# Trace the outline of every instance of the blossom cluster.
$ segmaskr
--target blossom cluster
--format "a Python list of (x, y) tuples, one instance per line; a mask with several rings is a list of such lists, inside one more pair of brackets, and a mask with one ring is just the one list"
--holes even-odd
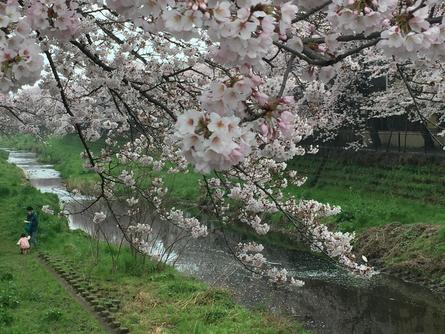
[(74, 37), (80, 26), (80, 19), (77, 13), (76, 14), (77, 4), (74, 0), (69, 2), (62, 0), (33, 0), (27, 9), (26, 14), (27, 19), (32, 29), (37, 31), (42, 34), (61, 40), (68, 40)]
[(217, 112), (212, 112), (205, 116), (201, 112), (190, 110), (178, 117), (177, 126), (177, 135), (181, 138), (182, 144), (182, 150), (187, 160), (194, 163), (196, 169), (204, 173), (208, 173), (212, 170), (227, 170), (241, 161), (250, 151), (250, 141), (253, 139), (249, 128), (240, 125), (240, 119), (235, 116), (220, 116)]
[(119, 180), (123, 182), (125, 185), (130, 187), (134, 186), (135, 182), (133, 171), (128, 172), (127, 170), (123, 170), (120, 175), (119, 178)]
[(207, 7), (213, 12), (212, 19), (209, 24), (208, 34), (212, 40), (220, 44), (216, 52), (215, 57), (225, 63), (242, 65), (247, 64), (254, 66), (261, 66), (262, 58), (266, 56), (273, 45), (273, 40), (277, 38), (287, 39), (286, 34), (291, 25), (292, 21), (298, 11), (298, 7), (294, 5), (291, 1), (275, 6), (265, 2), (253, 0), (255, 1), (241, 1), (242, 6), (235, 11), (231, 2), (225, 1), (218, 2)]
[[(126, 229), (126, 233), (129, 238), (131, 239), (132, 243), (141, 246), (141, 241), (147, 242), (148, 239), (152, 232), (152, 228), (151, 226), (147, 224), (138, 223), (135, 225), (131, 225)], [(142, 248), (144, 248), (145, 244), (142, 244)]]
[(280, 269), (276, 267), (269, 266), (266, 259), (262, 253), (264, 247), (260, 244), (253, 242), (249, 242), (247, 243), (239, 243), (237, 256), (244, 264), (248, 266), (250, 270), (257, 274), (265, 276), (270, 280), (268, 281), (279, 284), (289, 283), (295, 286), (300, 287), (304, 285), (303, 281), (288, 276), (288, 271), (284, 268)]
[(225, 82), (212, 82), (199, 98), (205, 111), (189, 110), (180, 115), (176, 123), (176, 135), (182, 143), (182, 151), (188, 161), (192, 162), (198, 171), (206, 173), (212, 170), (227, 170), (243, 161), (254, 148), (261, 147), (260, 154), (265, 157), (274, 159), (278, 161), (286, 161), (297, 155), (305, 155), (305, 149), (298, 144), (313, 133), (313, 127), (308, 122), (306, 118), (298, 116), (297, 110), (293, 109), (295, 104), (292, 96), (277, 97), (272, 91), (270, 96), (261, 89), (262, 80), (251, 72), (241, 77), (230, 79)]
[(107, 217), (106, 214), (101, 211), (102, 212), (95, 212), (94, 215), (93, 219), (93, 223), (98, 224), (99, 224), (105, 221), (106, 217)]
[(432, 25), (427, 21), (429, 13), (429, 7), (423, 7), (410, 14), (415, 9), (411, 7), (407, 11), (405, 15), (400, 15), (399, 24), (392, 26), (381, 33), (382, 40), (379, 43), (379, 45), (387, 56), (395, 56), (399, 59), (416, 59), (428, 54), (431, 60), (437, 59), (441, 60), (445, 59), (445, 19), (443, 19), (441, 25)]
[(377, 0), (373, 1), (351, 0), (334, 0), (329, 7), (328, 14), (328, 21), (332, 24), (336, 31), (340, 31), (348, 33), (364, 33), (369, 34), (373, 32), (378, 31), (382, 28), (389, 25), (389, 20), (392, 16), (392, 13), (397, 5), (397, 0)]
[(312, 250), (316, 252), (323, 252), (332, 258), (336, 258), (341, 264), (357, 274), (364, 276), (371, 276), (376, 273), (373, 268), (365, 264), (359, 264), (356, 262), (351, 243), (354, 237), (354, 233), (345, 233), (337, 231), (330, 231), (325, 224), (320, 223), (320, 218), (326, 217), (338, 214), (342, 210), (337, 206), (332, 206), (328, 204), (323, 204), (313, 200), (301, 200), (296, 206), (295, 203), (288, 203), (290, 211), (294, 214), (296, 218), (301, 220), (305, 227), (303, 233), (312, 240), (311, 245)]
[(260, 79), (254, 75), (249, 76), (245, 76), (224, 82), (218, 81), (212, 82), (202, 94), (199, 98), (202, 104), (202, 109), (219, 114), (221, 116), (236, 116), (240, 118), (244, 116), (245, 105), (244, 102), (249, 97), (260, 82)]
[[(237, 183), (231, 187), (228, 197), (243, 202), (243, 208), (246, 212), (259, 213), (272, 213), (277, 211), (276, 204), (263, 192), (259, 192), (256, 185), (252, 183), (247, 183), (241, 184)], [(258, 225), (256, 223), (250, 222), (250, 224)], [(256, 217), (254, 220), (257, 221)]]
[(22, 86), (28, 84), (33, 85), (40, 77), (40, 73), (43, 67), (43, 58), (40, 53), (42, 52), (32, 36), (32, 31), (30, 25), (20, 14), (16, 1), (9, 1), (5, 3), (0, 3), (0, 93), (7, 93), (10, 91), (15, 91)]
[(49, 215), (54, 215), (54, 211), (49, 205), (45, 205), (41, 207), (42, 212), (43, 212)]
[(167, 219), (177, 226), (189, 232), (194, 239), (206, 236), (208, 234), (207, 229), (207, 225), (201, 224), (199, 220), (193, 217), (189, 218), (185, 217), (183, 211), (178, 209), (173, 208), (166, 214), (166, 219)]

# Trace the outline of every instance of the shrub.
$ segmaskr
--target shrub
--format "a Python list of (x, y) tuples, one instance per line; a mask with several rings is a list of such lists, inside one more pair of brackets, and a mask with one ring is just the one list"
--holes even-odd
[(167, 289), (169, 295), (181, 294), (197, 292), (197, 291), (201, 290), (198, 284), (194, 284), (194, 282), (186, 281), (182, 281), (178, 280), (180, 281), (174, 281), (168, 284)]

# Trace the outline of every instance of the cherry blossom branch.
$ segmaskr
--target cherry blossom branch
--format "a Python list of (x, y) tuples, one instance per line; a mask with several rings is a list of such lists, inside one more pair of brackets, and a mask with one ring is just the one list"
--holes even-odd
[(26, 124), (14, 111), (12, 107), (5, 105), (0, 105), (0, 107), (4, 108), (5, 109), (16, 119), (21, 123), (24, 125), (26, 125)]
[[(333, 59), (325, 59), (327, 60), (319, 59), (314, 59), (293, 49), (286, 45), (278, 42), (274, 42), (278, 47), (287, 51), (312, 65), (323, 66), (328, 66), (333, 65), (352, 55), (356, 54), (360, 52), (365, 49), (369, 48), (376, 45), (380, 39), (375, 39), (371, 41), (363, 44), (344, 53), (334, 57)], [(310, 51), (306, 48), (305, 52), (307, 53)], [(311, 55), (314, 57), (315, 53)]]
[[(69, 103), (63, 88), (61, 82), (60, 78), (50, 52), (45, 50), (45, 54), (49, 63), (54, 77), (57, 83), (63, 104), (67, 113), (72, 117), (75, 117), (71, 110)], [(90, 162), (93, 167), (95, 166), (95, 162), (84, 137), (82, 130), (79, 123), (75, 122), (74, 126), (85, 149), (89, 158)]]
[(283, 95), (286, 85), (287, 81), (289, 77), (289, 73), (291, 72), (294, 61), (296, 57), (296, 55), (292, 55), (289, 60), (287, 66), (286, 70), (284, 74), (279, 93), (278, 92), (278, 97), (280, 97)]
[(325, 2), (304, 13), (305, 14), (297, 14), (296, 18), (292, 20), (292, 23), (295, 23), (304, 20), (308, 19), (309, 17), (318, 12), (333, 2), (331, 1), (333, 0), (329, 0)]
[(444, 145), (431, 131), (427, 125), (428, 124), (424, 124), (429, 122), (429, 120), (422, 115), (420, 111), (420, 106), (418, 105), (416, 97), (411, 87), (406, 78), (400, 65), (396, 64), (398, 72), (400, 75), (405, 85), (414, 104), (416, 113), (420, 119), (423, 124), (425, 128), (433, 139), (441, 146), (443, 147)]
[[(253, 180), (250, 182), (253, 182), (258, 189), (259, 189), (269, 197), (276, 206), (279, 211), (283, 213), (288, 220), (296, 227), (300, 228), (304, 227), (304, 223), (300, 222), (293, 216), (287, 212), (271, 193), (265, 188), (257, 182)], [(327, 256), (327, 258), (338, 266), (340, 265), (334, 259), (319, 246), (315, 245), (316, 248), (322, 253)], [(250, 177), (247, 172), (246, 172), (241, 168), (237, 166), (233, 167), (246, 176), (250, 178)], [(307, 241), (311, 242), (310, 238), (304, 233), (301, 234)]]
[[(152, 97), (139, 86), (133, 82), (123, 77), (123, 83), (128, 84), (135, 89), (140, 92), (141, 95), (150, 102), (164, 110), (175, 122), (176, 117), (174, 114), (165, 104), (161, 102), (156, 100)], [(83, 44), (76, 41), (70, 41), (74, 45), (96, 64), (108, 72), (113, 72), (114, 68), (109, 66), (103, 62), (96, 56), (91, 53)]]

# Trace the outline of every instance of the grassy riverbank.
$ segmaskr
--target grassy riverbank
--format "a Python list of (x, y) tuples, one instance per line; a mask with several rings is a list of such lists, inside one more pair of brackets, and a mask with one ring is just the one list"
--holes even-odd
[[(362, 161), (338, 154), (331, 154), (331, 158), (325, 159), (320, 155), (297, 158), (288, 167), (296, 169), (300, 174), (309, 176), (308, 182), (302, 187), (289, 186), (288, 192), (304, 198), (341, 206), (343, 212), (327, 221), (334, 229), (357, 232), (358, 236), (357, 248), (359, 253), (374, 254), (370, 259), (375, 260), (385, 267), (405, 267), (409, 271), (415, 270), (437, 281), (445, 282), (445, 267), (441, 261), (445, 252), (445, 194), (444, 181), (445, 165), (427, 160), (418, 162), (408, 161), (401, 162), (372, 159)], [(46, 145), (38, 144), (32, 137), (20, 136), (10, 139), (0, 139), (0, 145), (37, 150), (46, 162), (54, 162), (71, 187), (88, 189), (94, 179), (94, 174), (83, 171), (79, 155), (82, 150), (79, 140), (73, 136), (61, 138), (50, 138)], [(198, 184), (199, 175), (192, 172), (186, 175), (169, 175), (165, 181), (176, 199), (196, 202), (200, 194)], [(426, 226), (429, 233), (418, 233), (419, 229), (417, 225)], [(398, 231), (397, 238), (391, 237), (388, 233), (392, 230)], [(436, 264), (425, 267), (423, 258), (426, 262)], [(376, 253), (372, 248), (372, 244), (378, 248)]]
[[(361, 164), (349, 160), (328, 159), (321, 171), (316, 184), (314, 186), (314, 176), (318, 171), (323, 158), (317, 155), (308, 157), (297, 158), (290, 163), (290, 168), (296, 169), (300, 174), (308, 176), (308, 181), (303, 187), (289, 186), (288, 192), (307, 199), (313, 199), (342, 207), (342, 212), (330, 222), (345, 231), (358, 231), (397, 222), (403, 224), (421, 223), (432, 224), (445, 224), (445, 195), (444, 180), (445, 167), (429, 164), (422, 166), (403, 165), (383, 166), (377, 163)], [(44, 145), (31, 136), (21, 135), (12, 138), (0, 137), (0, 145), (38, 152), (42, 162), (52, 163), (66, 181), (69, 188), (89, 189), (97, 179), (95, 174), (83, 169), (80, 154), (83, 150), (80, 140), (74, 135), (58, 138), (49, 138)], [(186, 175), (166, 175), (166, 184), (173, 196), (181, 200), (196, 200), (200, 194), (198, 185), (199, 175), (192, 172)], [(93, 145), (93, 150), (99, 148)]]
[[(47, 333), (86, 333), (104, 333), (96, 319), (87, 312), (66, 293), (62, 287), (41, 265), (34, 254), (24, 256), (19, 254), (18, 246), (15, 244), (23, 230), (23, 220), (26, 215), (26, 206), (30, 205), (37, 206), (48, 204), (54, 206), (58, 204), (55, 196), (43, 195), (22, 181), (19, 171), (4, 162), (5, 155), (0, 153), (0, 334), (26, 333), (34, 334)], [(62, 227), (57, 219), (45, 216), (40, 235), (43, 245), (51, 238), (55, 236)]]
[(327, 223), (339, 230), (356, 232), (355, 250), (358, 255), (365, 254), (372, 263), (404, 278), (445, 290), (445, 199), (444, 180), (445, 166), (441, 163), (423, 156), (418, 157), (382, 155), (370, 156), (341, 152), (326, 156), (320, 154), (309, 159), (305, 157), (296, 159), (289, 166), (309, 176), (308, 182), (302, 188), (290, 187), (291, 192), (305, 198), (311, 198), (341, 206), (342, 212), (338, 215), (329, 219)]
[[(39, 248), (72, 264), (80, 275), (99, 288), (108, 292), (112, 297), (121, 301), (121, 307), (117, 313), (117, 319), (135, 333), (306, 333), (299, 324), (290, 320), (259, 311), (250, 311), (236, 304), (228, 291), (208, 287), (195, 279), (182, 275), (170, 267), (160, 267), (148, 260), (134, 259), (127, 248), (123, 249), (117, 261), (115, 270), (111, 271), (112, 254), (116, 256), (117, 250), (100, 243), (97, 260), (97, 243), (81, 232), (69, 232), (65, 220), (53, 216), (49, 216), (39, 212), (40, 220), (40, 239)], [(37, 208), (47, 204), (57, 209), (57, 201), (54, 195), (41, 194), (26, 183), (18, 169), (5, 162), (5, 155), (0, 155), (0, 313), (0, 333), (102, 333), (94, 319), (73, 302), (52, 277), (40, 266), (35, 253), (28, 256), (18, 256), (15, 244), (17, 237), (23, 229), (21, 222), (25, 206), (31, 205)]]
[[(69, 189), (77, 189), (86, 194), (93, 193), (94, 184), (99, 180), (98, 176), (94, 173), (83, 168), (83, 160), (79, 157), (84, 150), (78, 137), (74, 135), (66, 136), (62, 138), (58, 137), (49, 138), (44, 142), (37, 140), (33, 136), (27, 135), (20, 135), (13, 137), (0, 137), (0, 146), (31, 151), (35, 152), (39, 154), (39, 160), (43, 163), (53, 164), (55, 169), (59, 171), (66, 184)], [(178, 200), (184, 202), (199, 197), (200, 191), (197, 185), (200, 178), (198, 174), (191, 172), (184, 177), (174, 174), (163, 174), (165, 184), (168, 188), (171, 194)], [(93, 153), (99, 153), (100, 149), (100, 144), (96, 143), (90, 146)]]
[[(33, 151), (39, 154), (39, 160), (43, 163), (53, 164), (55, 169), (59, 171), (69, 189), (83, 189), (87, 194), (98, 180), (98, 178), (96, 174), (83, 168), (83, 161), (80, 156), (83, 149), (80, 140), (75, 136), (68, 136), (61, 138), (49, 138), (44, 142), (30, 135), (19, 135), (12, 137), (0, 137), (0, 146), (7, 147), (12, 147), (19, 150)], [(97, 145), (93, 145), (93, 150), (99, 151)]]
[[(445, 225), (445, 195), (444, 180), (445, 167), (435, 163), (427, 162), (421, 165), (405, 163), (386, 163), (373, 158), (366, 161), (354, 160), (353, 154), (331, 157), (324, 161), (325, 157), (321, 154), (309, 158), (305, 157), (297, 158), (291, 162), (290, 167), (309, 177), (307, 182), (302, 188), (290, 186), (290, 192), (306, 198), (313, 198), (317, 200), (341, 206), (343, 212), (336, 216), (333, 221), (344, 231), (358, 231), (372, 227), (377, 227), (392, 223), (410, 224), (414, 223), (441, 224)], [(358, 157), (364, 153), (356, 153)]]

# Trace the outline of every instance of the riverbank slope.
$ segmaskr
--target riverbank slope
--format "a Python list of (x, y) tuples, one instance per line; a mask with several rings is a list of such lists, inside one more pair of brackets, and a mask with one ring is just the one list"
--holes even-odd
[[(24, 227), (23, 221), (26, 216), (26, 206), (31, 205), (58, 205), (55, 196), (43, 195), (22, 180), (19, 171), (5, 162), (6, 155), (0, 151), (0, 334), (21, 333), (37, 334), (44, 333), (99, 333), (106, 333), (95, 318), (76, 303), (51, 274), (43, 268), (34, 251), (27, 255), (20, 255), (18, 246), (16, 244)], [(49, 217), (42, 217), (45, 223), (42, 228), (40, 237), (43, 246), (48, 239), (58, 231), (60, 225), (57, 219)]]
[[(117, 249), (95, 241), (80, 231), (69, 231), (65, 219), (43, 213), (39, 209), (40, 225), (39, 249), (72, 265), (80, 277), (108, 295), (110, 299), (118, 300), (120, 306), (116, 313), (116, 319), (133, 333), (271, 333), (306, 333), (297, 322), (261, 311), (250, 311), (236, 304), (228, 291), (211, 288), (195, 279), (180, 274), (172, 268), (158, 265), (146, 258), (134, 257), (128, 248), (123, 247), (117, 260)], [(57, 212), (58, 204), (55, 195), (42, 194), (33, 188), (26, 182), (18, 169), (6, 162), (6, 155), (0, 154), (0, 191), (1, 195), (0, 206), (1, 244), (2, 267), (1, 286), (5, 281), (5, 297), (0, 299), (1, 303), (12, 295), (20, 296), (19, 307), (15, 307), (16, 302), (11, 298), (13, 306), (6, 309), (0, 303), (0, 311), (7, 310), (0, 334), (5, 327), (6, 333), (25, 331), (29, 333), (101, 333), (100, 328), (87, 315), (82, 316), (82, 309), (66, 297), (62, 288), (55, 283), (41, 267), (35, 254), (21, 257), (13, 255), (16, 236), (21, 233), (23, 227), (19, 220), (17, 224), (13, 224), (22, 214), (27, 204), (38, 208), (48, 205)], [(34, 331), (30, 321), (34, 321), (42, 330)], [(34, 313), (29, 313), (28, 298), (33, 301), (30, 305)], [(112, 256), (115, 264), (112, 271)], [(18, 286), (12, 290), (8, 289), (14, 285)], [(36, 322), (34, 316), (40, 318)]]
[[(290, 163), (289, 167), (308, 177), (307, 183), (302, 187), (290, 186), (288, 192), (305, 199), (315, 199), (321, 202), (342, 206), (342, 213), (325, 221), (334, 229), (357, 233), (355, 248), (358, 256), (365, 255), (380, 269), (391, 272), (402, 278), (429, 286), (442, 291), (445, 291), (445, 266), (443, 262), (445, 251), (445, 194), (444, 181), (445, 164), (426, 157), (415, 158), (408, 156), (385, 155), (373, 157), (372, 154), (361, 153), (355, 154), (332, 153), (306, 157), (300, 157)], [(59, 170), (70, 188), (91, 189), (95, 179), (94, 173), (83, 170), (80, 155), (82, 148), (78, 139), (74, 136), (59, 138), (49, 138), (46, 145), (36, 142), (34, 138), (27, 136), (19, 136), (11, 139), (3, 138), (0, 142), (24, 149), (32, 149), (40, 154), (44, 162), (55, 163), (55, 168)], [(181, 201), (199, 201), (198, 175), (192, 172), (184, 176), (176, 175), (171, 179), (167, 178), (166, 183), (176, 198)], [(286, 234), (293, 235), (293, 230), (276, 222), (274, 229)], [(270, 238), (276, 239), (276, 235), (271, 234)]]

